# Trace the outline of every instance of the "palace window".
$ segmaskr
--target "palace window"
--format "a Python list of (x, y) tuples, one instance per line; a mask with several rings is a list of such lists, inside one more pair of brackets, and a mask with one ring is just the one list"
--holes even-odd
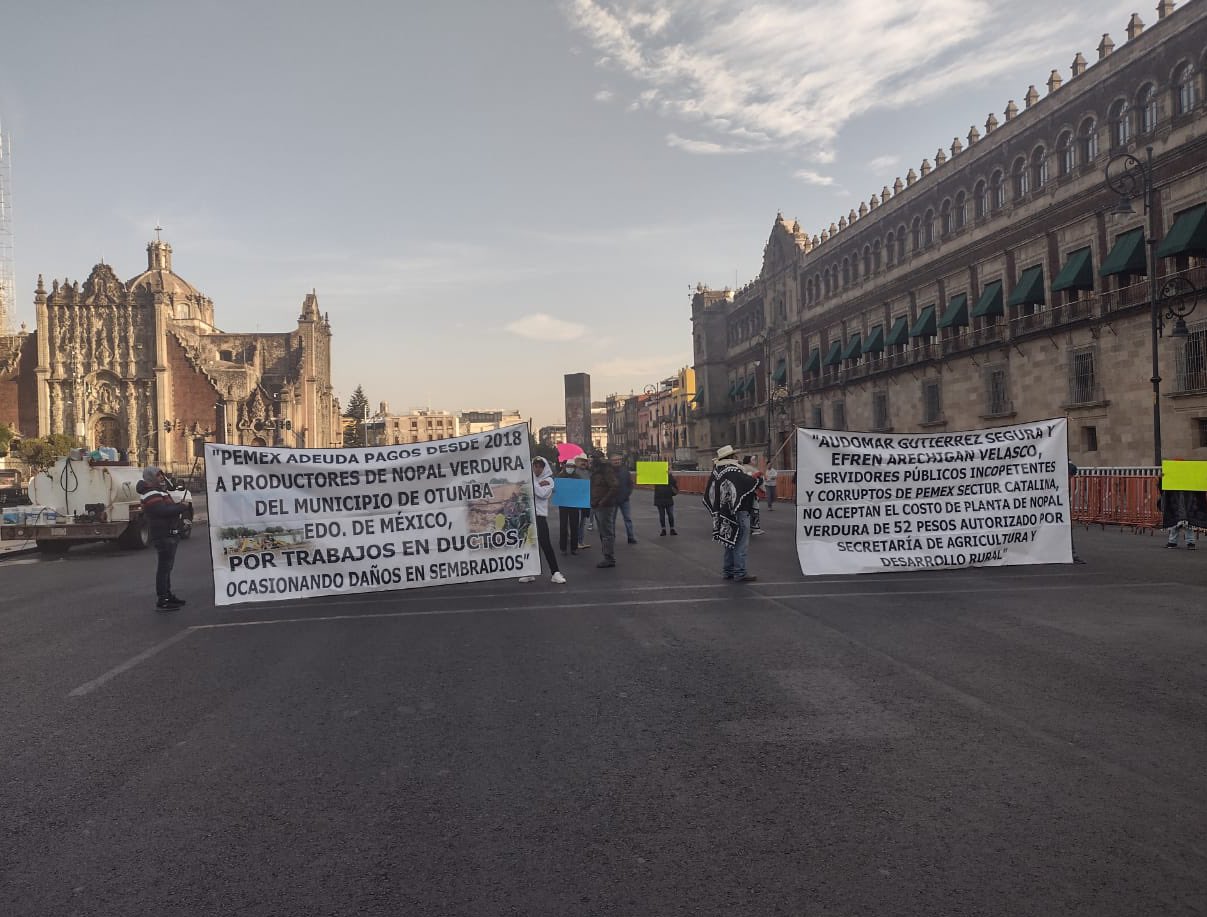
[(984, 218), (988, 213), (990, 208), (989, 203), (989, 193), (987, 183), (983, 180), (979, 180), (975, 186), (974, 195), (975, 204), (974, 207), (974, 214), (976, 219)]
[(832, 404), (833, 429), (841, 431), (846, 430), (845, 402), (842, 400), (837, 400)]
[(1005, 184), (1003, 174), (1000, 170), (994, 172), (990, 183), (991, 189), (992, 210), (999, 210), (1005, 206)]
[(1024, 198), (1028, 193), (1030, 189), (1029, 175), (1026, 160), (1020, 156), (1015, 162), (1012, 170), (1013, 192), (1014, 201), (1018, 201)]
[(1048, 162), (1045, 148), (1042, 145), (1033, 152), (1031, 159), (1031, 175), (1032, 187), (1037, 191), (1041, 189), (1046, 185), (1048, 178)]
[(992, 417), (1001, 416), (1013, 413), (1012, 403), (1009, 394), (1008, 376), (1005, 367), (988, 367), (985, 374), (986, 385), (987, 407), (986, 415)]
[(931, 424), (941, 422), (943, 418), (941, 392), (941, 382), (937, 379), (929, 379), (922, 382), (923, 417), (923, 423)]
[(1155, 88), (1152, 84), (1147, 84), (1140, 90), (1137, 99), (1139, 131), (1144, 134), (1152, 133), (1156, 129), (1158, 112), (1157, 111), (1157, 94)]
[(1079, 143), (1082, 163), (1088, 164), (1097, 158), (1099, 150), (1096, 120), (1092, 116), (1083, 121), (1079, 130)]
[(1063, 177), (1070, 174), (1074, 171), (1076, 163), (1076, 150), (1072, 142), (1071, 132), (1065, 131), (1059, 136), (1057, 144), (1057, 156), (1059, 176)]
[(888, 391), (875, 391), (872, 395), (873, 419), (873, 431), (890, 431)]
[(964, 192), (960, 191), (956, 197), (954, 207), (952, 211), (952, 229), (957, 230), (962, 229), (966, 221), (966, 197)]
[(1176, 116), (1186, 115), (1193, 110), (1197, 102), (1194, 67), (1189, 63), (1183, 63), (1175, 73), (1173, 81), (1173, 109)]
[(1086, 346), (1073, 349), (1070, 355), (1069, 370), (1069, 404), (1086, 404), (1102, 400), (1096, 375), (1096, 358), (1094, 346)]
[(1127, 101), (1123, 99), (1118, 99), (1112, 104), (1109, 114), (1110, 135), (1112, 147), (1123, 147), (1129, 142), (1131, 133), (1130, 110)]

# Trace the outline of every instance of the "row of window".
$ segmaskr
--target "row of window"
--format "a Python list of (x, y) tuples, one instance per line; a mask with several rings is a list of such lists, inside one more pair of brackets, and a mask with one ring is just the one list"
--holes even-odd
[[(969, 222), (969, 198), (963, 189), (942, 203), (938, 212), (929, 207), (923, 215), (915, 216), (908, 227), (903, 223), (888, 232), (882, 243), (879, 238), (864, 246), (862, 255), (849, 256), (806, 279), (803, 289), (804, 305), (809, 306), (882, 269), (882, 260), (889, 268), (905, 259), (907, 251), (920, 251), (934, 244), (936, 240), (962, 229)], [(1006, 206), (1008, 194), (1018, 201), (1049, 184), (1050, 155), (1046, 147), (1040, 143), (1028, 157), (1017, 156), (1008, 175), (1000, 168), (974, 185), (971, 198), (972, 218), (979, 220)], [(1145, 83), (1132, 98), (1118, 98), (1108, 110), (1109, 141), (1112, 149), (1127, 145), (1135, 134), (1152, 134), (1159, 124), (1159, 93), (1155, 83)], [(1075, 133), (1071, 128), (1060, 133), (1056, 145), (1055, 165), (1060, 178), (1072, 174), (1080, 164), (1088, 164), (1098, 159), (1100, 127), (1094, 114), (1083, 118)], [(1174, 119), (1191, 113), (1200, 102), (1199, 75), (1191, 63), (1184, 61), (1173, 71), (1170, 92), (1170, 110)]]
[[(1085, 294), (1094, 292), (1101, 278), (1114, 278), (1120, 290), (1125, 289), (1139, 276), (1147, 276), (1148, 270), (1144, 230), (1136, 227), (1120, 234), (1096, 271), (1091, 248), (1086, 246), (1069, 252), (1056, 276), (1047, 284), (1043, 262), (1024, 267), (1012, 288), (1005, 288), (1005, 278), (986, 278), (974, 302), (967, 293), (952, 294), (947, 303), (928, 304), (914, 315), (898, 314), (887, 328), (881, 323), (870, 322), (870, 332), (854, 331), (844, 334), (841, 328), (834, 339), (821, 338), (819, 346), (812, 348), (804, 373), (816, 377), (829, 368), (859, 363), (864, 357), (903, 352), (911, 341), (925, 343), (937, 338), (953, 338), (964, 328), (990, 326), (1006, 315), (1008, 307), (1015, 318), (1030, 315), (1054, 300), (1064, 299), (1067, 304), (1080, 302)], [(1180, 273), (1207, 264), (1207, 202), (1176, 213), (1169, 231), (1156, 248), (1156, 254)], [(1075, 318), (1088, 313), (1083, 310), (1069, 315)]]

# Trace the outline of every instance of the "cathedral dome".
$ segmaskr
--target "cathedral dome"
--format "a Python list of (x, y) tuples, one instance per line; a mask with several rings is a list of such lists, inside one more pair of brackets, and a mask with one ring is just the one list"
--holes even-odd
[(147, 245), (148, 261), (147, 270), (129, 281), (126, 287), (133, 292), (139, 289), (146, 289), (153, 293), (161, 293), (188, 298), (206, 299), (203, 294), (173, 271), (171, 265), (172, 248), (169, 244), (158, 239)]

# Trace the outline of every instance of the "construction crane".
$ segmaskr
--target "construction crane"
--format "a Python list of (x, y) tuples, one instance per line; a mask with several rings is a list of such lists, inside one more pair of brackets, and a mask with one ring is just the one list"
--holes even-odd
[(11, 212), (11, 140), (0, 122), (0, 335), (12, 334), (12, 322), (16, 306), (16, 294), (14, 276)]

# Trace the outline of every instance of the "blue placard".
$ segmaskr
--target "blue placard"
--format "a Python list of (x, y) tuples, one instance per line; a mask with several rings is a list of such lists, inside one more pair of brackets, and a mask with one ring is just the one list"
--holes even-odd
[(554, 490), (551, 500), (554, 506), (560, 506), (590, 509), (590, 481), (586, 479), (572, 478), (554, 478)]

